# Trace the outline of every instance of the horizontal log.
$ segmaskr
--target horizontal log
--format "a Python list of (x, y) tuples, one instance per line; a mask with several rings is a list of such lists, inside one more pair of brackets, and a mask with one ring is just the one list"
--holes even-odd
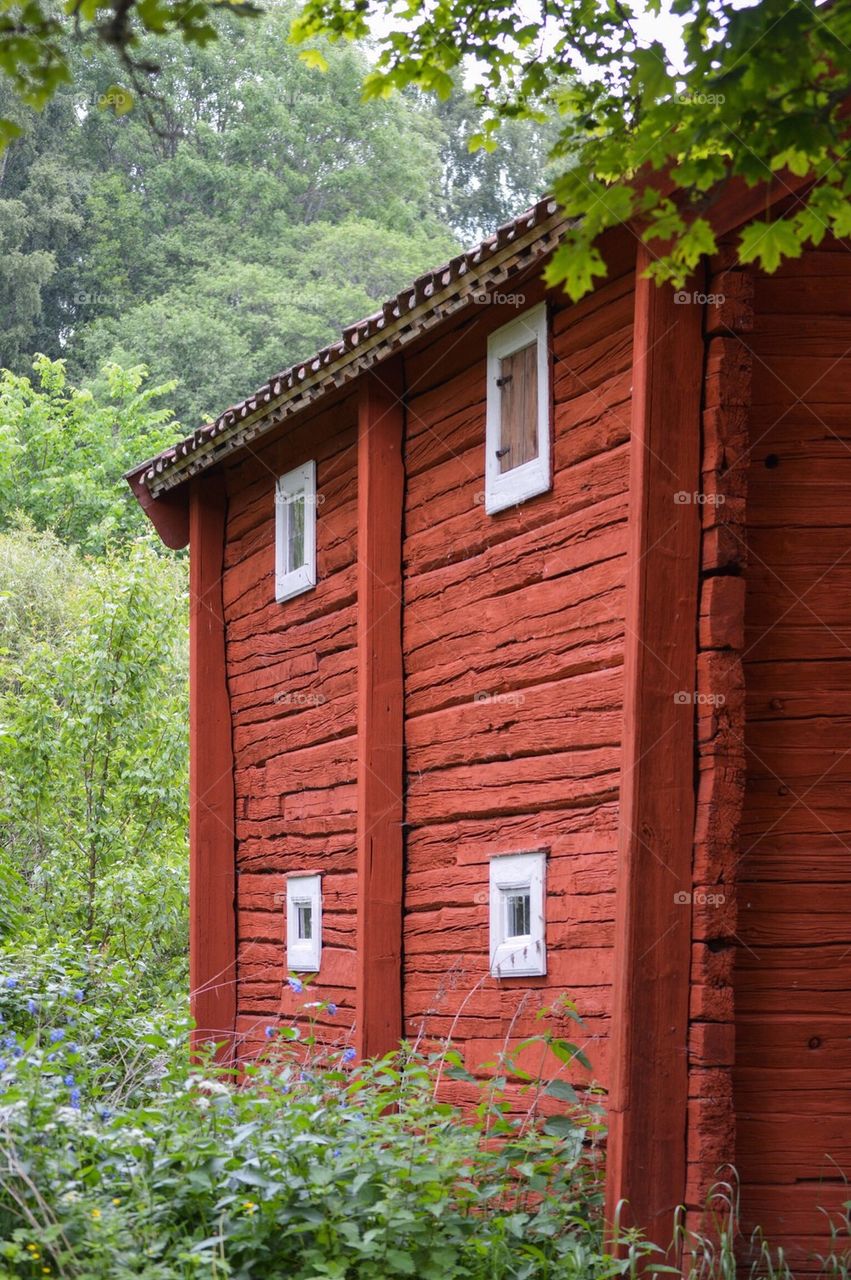
[(470, 815), (529, 811), (546, 807), (569, 807), (589, 802), (591, 797), (609, 801), (616, 792), (620, 760), (619, 749), (601, 748), (523, 757), (508, 761), (494, 761), (485, 766), (455, 766), (424, 775), (408, 776), (407, 821), (415, 826), (432, 821), (447, 821)]

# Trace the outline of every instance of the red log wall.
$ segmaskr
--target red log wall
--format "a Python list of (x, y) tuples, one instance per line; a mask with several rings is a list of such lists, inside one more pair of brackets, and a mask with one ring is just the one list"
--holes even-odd
[(738, 948), (735, 980), (737, 1156), (746, 1226), (759, 1222), (774, 1242), (787, 1246), (794, 1270), (805, 1270), (808, 1250), (827, 1250), (827, 1225), (817, 1206), (832, 1209), (849, 1197), (843, 1179), (851, 1170), (851, 1049), (851, 809), (851, 432), (848, 425), (851, 396), (851, 260), (847, 245), (824, 245), (770, 277), (755, 279), (753, 333), (741, 339), (752, 356), (747, 516), (748, 542), (745, 660), (747, 781), (738, 868)]
[[(302, 870), (323, 872), (323, 953), (316, 998), (336, 1001), (340, 1011), (325, 1033), (330, 1036), (348, 1033), (354, 1021), (355, 957), (357, 491), (357, 402), (350, 397), (333, 407), (305, 418), (283, 438), (242, 453), (226, 471), (229, 497), (223, 594), (227, 634), (227, 663), (234, 732), (237, 858), (237, 1028), (241, 1054), (251, 1056), (264, 1041), (265, 1027), (304, 1004), (285, 986), (286, 968), (284, 941), (286, 873)], [(311, 458), (317, 460), (317, 587), (280, 605), (274, 601), (275, 478)]]
[[(598, 1077), (606, 1078), (621, 721), (633, 287), (631, 275), (618, 277), (577, 307), (553, 306), (551, 319), (554, 416), (554, 482), (552, 491), (493, 518), (483, 514), (486, 333), (517, 315), (508, 308), (484, 307), (406, 363), (407, 404), (404, 581), (405, 746), (407, 767), (404, 1010), (408, 1037), (454, 1035), (473, 1069), (503, 1045), (504, 1037), (535, 1029), (534, 1012), (561, 991), (573, 995), (586, 1019), (587, 1051)], [(488, 858), (500, 853), (547, 848), (547, 977), (496, 981), (488, 976)]]

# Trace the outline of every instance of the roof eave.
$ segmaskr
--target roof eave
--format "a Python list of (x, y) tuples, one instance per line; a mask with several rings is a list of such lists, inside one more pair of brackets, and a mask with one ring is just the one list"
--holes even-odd
[[(330, 390), (346, 383), (471, 303), (473, 294), (502, 283), (511, 275), (552, 251), (568, 223), (554, 201), (542, 202), (526, 215), (533, 223), (525, 233), (507, 235), (502, 246), (496, 233), (496, 250), (486, 253), (488, 241), (433, 274), (450, 274), (452, 265), (458, 263), (457, 273), (444, 287), (417, 301), (415, 286), (405, 290), (391, 304), (398, 308), (409, 294), (412, 306), (392, 317), (391, 305), (344, 331), (341, 354), (333, 359), (333, 346), (288, 371), (289, 387), (276, 395), (283, 374), (240, 405), (220, 416), (213, 428), (203, 429), (136, 470), (151, 496), (159, 499), (228, 454), (262, 435)], [(374, 324), (374, 331), (361, 339), (360, 329)], [(546, 218), (534, 219), (541, 205), (545, 205)]]

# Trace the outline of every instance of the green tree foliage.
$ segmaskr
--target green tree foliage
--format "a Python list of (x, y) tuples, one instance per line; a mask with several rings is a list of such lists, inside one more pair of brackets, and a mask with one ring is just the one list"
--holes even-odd
[(538, 121), (529, 119), (504, 121), (497, 147), (471, 150), (469, 143), (483, 128), (484, 113), (480, 103), (461, 87), (456, 76), (456, 85), (448, 98), (436, 100), (436, 110), (444, 131), (441, 149), (443, 206), (446, 219), (468, 245), (482, 239), (548, 191), (555, 173), (549, 155), (558, 138), (559, 129), (556, 119)]
[(144, 537), (97, 561), (65, 547), (52, 535), (25, 529), (0, 535), (0, 844), (9, 874), (25, 885), (26, 930), (42, 938), (71, 937), (116, 956), (143, 957), (160, 979), (183, 967), (186, 942), (186, 825), (187, 697), (185, 560), (161, 557)]
[(174, 390), (174, 384), (147, 387), (145, 366), (123, 369), (114, 364), (106, 365), (92, 388), (83, 390), (68, 384), (63, 363), (39, 355), (33, 365), (35, 379), (0, 370), (0, 529), (21, 513), (39, 529), (52, 529), (65, 541), (97, 555), (146, 527), (143, 515), (122, 478), (124, 472), (174, 440), (177, 430), (169, 410), (155, 404)]
[[(16, 308), (0, 310), (0, 359), (7, 367), (25, 374), (35, 351), (65, 360), (70, 378), (87, 383), (108, 359), (128, 367), (144, 361), (155, 382), (178, 381), (169, 404), (188, 428), (248, 394), (278, 370), (316, 350), (419, 274), (459, 250), (459, 234), (469, 240), (484, 234), (541, 193), (543, 144), (538, 126), (519, 124), (497, 155), (468, 153), (467, 138), (482, 127), (481, 113), (460, 90), (441, 109), (415, 90), (386, 101), (362, 102), (361, 85), (371, 66), (362, 48), (330, 48), (324, 75), (306, 65), (288, 39), (293, 8), (277, 3), (250, 24), (223, 14), (215, 22), (220, 38), (202, 48), (175, 40), (151, 40), (143, 48), (158, 60), (157, 97), (147, 114), (138, 108), (119, 116), (101, 106), (117, 73), (114, 57), (104, 51), (73, 55), (74, 82), (61, 87), (42, 113), (29, 112), (24, 133), (0, 158), (0, 197), (17, 209), (3, 234), (16, 246), (0, 265), (0, 302), (7, 294)], [(15, 109), (11, 91), (0, 84), (0, 112)]]
[(26, 350), (26, 343), (31, 334), (34, 321), (40, 311), (42, 289), (53, 274), (55, 263), (52, 253), (27, 247), (32, 232), (32, 220), (23, 201), (0, 199), (0, 313), (3, 317), (2, 344), (2, 358), (10, 364), (19, 361)]
[[(46, 0), (8, 0), (0, 12), (0, 73), (21, 103), (41, 110), (61, 86), (71, 81), (75, 50), (82, 43), (88, 52), (98, 47), (113, 50), (127, 77), (145, 97), (150, 91), (145, 79), (157, 70), (157, 64), (139, 48), (146, 36), (178, 34), (188, 44), (202, 47), (217, 36), (212, 17), (223, 8), (242, 15), (255, 15), (259, 10), (248, 0), (115, 0), (105, 4), (98, 0), (72, 0), (61, 6)], [(110, 85), (105, 93), (105, 105), (120, 115), (132, 107), (133, 95), (124, 85)], [(11, 115), (0, 117), (0, 147), (21, 134), (21, 126)]]
[[(500, 121), (561, 115), (564, 123), (554, 154), (559, 166), (553, 189), (569, 216), (576, 219), (549, 268), (550, 283), (563, 283), (574, 298), (582, 295), (605, 270), (594, 240), (608, 227), (638, 218), (645, 241), (659, 254), (652, 275), (679, 283), (716, 243), (707, 214), (732, 177), (752, 186), (782, 174), (817, 180), (821, 184), (803, 193), (781, 219), (756, 218), (741, 236), (740, 257), (770, 270), (829, 232), (842, 237), (851, 231), (851, 187), (845, 106), (851, 84), (851, 0), (835, 0), (829, 7), (765, 0), (745, 6), (718, 0), (623, 0), (543, 0), (538, 7), (512, 0), (482, 7), (473, 0), (450, 0), (428, 8), (401, 0), (307, 0), (296, 31), (300, 38), (365, 36), (376, 13), (383, 18), (379, 58), (365, 82), (367, 97), (382, 97), (413, 84), (447, 97), (461, 65), (474, 62), (480, 83), (479, 100), (490, 112), (475, 144), (493, 146)], [(642, 14), (668, 13), (682, 22), (683, 55), (640, 35)], [(667, 179), (686, 193), (683, 201), (673, 201)]]

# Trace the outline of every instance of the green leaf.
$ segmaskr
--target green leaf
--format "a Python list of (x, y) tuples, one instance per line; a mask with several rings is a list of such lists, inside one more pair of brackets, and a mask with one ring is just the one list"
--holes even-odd
[(307, 49), (299, 51), (299, 59), (309, 67), (326, 73), (330, 67), (327, 59), (321, 51), (317, 49)]
[(607, 270), (599, 249), (594, 245), (574, 243), (563, 244), (558, 248), (544, 271), (546, 283), (551, 286), (563, 285), (571, 300), (577, 301), (593, 289), (595, 278), (606, 276)]
[(800, 233), (791, 222), (784, 218), (773, 222), (758, 221), (750, 224), (743, 229), (740, 240), (739, 257), (743, 263), (758, 262), (764, 270), (770, 273), (776, 269), (784, 257), (798, 258), (802, 251)]
[(568, 1082), (561, 1079), (554, 1079), (548, 1082), (544, 1090), (545, 1094), (552, 1097), (578, 1105), (579, 1100), (578, 1096), (573, 1086)]

